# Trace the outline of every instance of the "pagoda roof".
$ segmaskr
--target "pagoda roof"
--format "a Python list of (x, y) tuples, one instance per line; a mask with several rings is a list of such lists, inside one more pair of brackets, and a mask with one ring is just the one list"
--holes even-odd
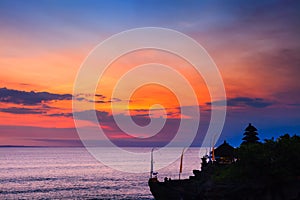
[(234, 156), (234, 150), (235, 148), (230, 145), (226, 142), (226, 139), (223, 144), (222, 144), (214, 150), (215, 157), (216, 156), (224, 157), (230, 156), (228, 157)]
[(253, 132), (258, 130), (253, 126), (252, 125), (250, 122), (248, 126), (245, 130), (246, 131)]

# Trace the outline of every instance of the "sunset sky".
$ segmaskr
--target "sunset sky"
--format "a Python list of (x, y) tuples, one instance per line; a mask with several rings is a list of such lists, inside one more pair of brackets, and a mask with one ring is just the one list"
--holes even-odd
[[(225, 85), (227, 100), (227, 114), (224, 128), (218, 143), (225, 139), (234, 145), (240, 145), (244, 128), (250, 123), (257, 127), (260, 139), (276, 137), (285, 133), (300, 134), (300, 81), (299, 77), (300, 57), (300, 1), (162, 1), (71, 1), (67, 0), (55, 1), (22, 1), (0, 0), (0, 145), (45, 146), (81, 146), (75, 127), (72, 112), (73, 86), (80, 66), (93, 48), (104, 40), (115, 34), (129, 29), (141, 27), (162, 27), (176, 30), (188, 35), (204, 47), (218, 67)], [(210, 113), (211, 102), (207, 88), (201, 76), (184, 60), (166, 52), (151, 50), (144, 50), (124, 55), (113, 62), (100, 81), (95, 96), (79, 96), (75, 98), (84, 103), (94, 103), (101, 126), (106, 132), (108, 137), (118, 145), (151, 146), (164, 145), (175, 135), (180, 119), (180, 106), (191, 107), (196, 106), (200, 108), (202, 121), (193, 145), (200, 145), (208, 125)], [(171, 66), (189, 80), (197, 96), (199, 105), (189, 104), (189, 94), (184, 94), (187, 100), (184, 105), (180, 105), (173, 93), (167, 88), (156, 85), (147, 85), (138, 89), (131, 97), (129, 106), (125, 105), (126, 90), (122, 90), (116, 98), (111, 98), (111, 91), (118, 80), (127, 71), (138, 65), (155, 62)], [(135, 122), (140, 125), (149, 124), (149, 108), (152, 108), (151, 115), (155, 118), (168, 118), (165, 126), (161, 132), (155, 136), (143, 139), (123, 134), (113, 121), (111, 110), (112, 103), (117, 107), (117, 115), (127, 118), (127, 110)], [(92, 129), (96, 126), (89, 119), (89, 111), (83, 105), (81, 110), (75, 111), (84, 113), (83, 126)], [(166, 72), (157, 68), (154, 75), (163, 78)], [(160, 104), (165, 107), (165, 114), (160, 108), (150, 107), (155, 104)], [(191, 121), (194, 116), (184, 116)], [(141, 74), (139, 78), (143, 79), (147, 74)], [(177, 88), (182, 88), (178, 82)], [(172, 76), (168, 77), (172, 81)]]

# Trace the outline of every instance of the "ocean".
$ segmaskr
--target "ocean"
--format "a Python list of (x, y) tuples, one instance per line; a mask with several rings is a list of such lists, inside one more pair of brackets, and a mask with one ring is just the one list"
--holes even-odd
[[(130, 173), (130, 167), (133, 163), (138, 169), (140, 161), (131, 160), (127, 162), (119, 158), (117, 152), (111, 151), (107, 156), (115, 166), (129, 167), (126, 172), (117, 170), (105, 165), (98, 161), (84, 148), (22, 148), (10, 148), (0, 148), (0, 199), (146, 199), (154, 199), (150, 192), (148, 185), (149, 172), (135, 173), (134, 169)], [(191, 148), (184, 153), (182, 178), (187, 178), (192, 175), (192, 169), (200, 169), (200, 157), (205, 154), (205, 149)], [(166, 177), (177, 180), (179, 171), (180, 159), (178, 159), (162, 169), (157, 170), (158, 174), (158, 178), (161, 182)], [(127, 148), (131, 151), (138, 152), (149, 152), (149, 157), (145, 158), (145, 165), (148, 165), (150, 170), (150, 148)], [(154, 156), (154, 170), (158, 164)]]

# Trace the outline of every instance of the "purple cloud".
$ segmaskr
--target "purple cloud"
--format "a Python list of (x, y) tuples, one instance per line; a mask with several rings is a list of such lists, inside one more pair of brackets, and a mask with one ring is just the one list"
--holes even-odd
[(2, 112), (14, 114), (43, 114), (46, 112), (40, 109), (35, 109), (20, 107), (22, 108), (15, 107), (12, 107), (8, 108), (0, 108), (0, 112)]
[(9, 89), (5, 88), (0, 88), (0, 102), (27, 105), (33, 106), (31, 105), (39, 105), (45, 102), (56, 100), (71, 100), (73, 95), (69, 94), (58, 94), (46, 92), (36, 92), (32, 91), (30, 92), (17, 90)]
[[(270, 106), (274, 104), (273, 102), (266, 100), (262, 98), (258, 98), (240, 97), (234, 97), (236, 98), (231, 98), (227, 99), (227, 106), (232, 107), (247, 107), (260, 108), (264, 108)], [(222, 105), (224, 104), (223, 101), (216, 101), (214, 102), (208, 102), (205, 104), (209, 105), (213, 105), (211, 104), (218, 106), (218, 105)]]

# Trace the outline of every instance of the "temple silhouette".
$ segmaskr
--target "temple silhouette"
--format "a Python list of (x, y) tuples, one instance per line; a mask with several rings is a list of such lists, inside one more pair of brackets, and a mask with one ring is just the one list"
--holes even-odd
[(218, 147), (210, 151), (210, 155), (206, 155), (201, 158), (202, 161), (200, 169), (193, 170), (194, 175), (186, 179), (171, 180), (165, 177), (164, 182), (160, 182), (156, 176), (150, 178), (148, 182), (149, 187), (152, 194), (156, 200), (166, 200), (170, 199), (175, 200), (205, 200), (215, 200), (219, 199), (228, 200), (236, 199), (241, 200), (255, 200), (276, 199), (293, 200), (300, 199), (300, 158), (299, 154), (300, 150), (300, 137), (295, 135), (291, 137), (287, 134), (280, 136), (277, 140), (271, 139), (265, 139), (263, 143), (259, 141), (257, 129), (250, 123), (244, 130), (242, 141), (240, 146), (235, 148), (225, 141)]

